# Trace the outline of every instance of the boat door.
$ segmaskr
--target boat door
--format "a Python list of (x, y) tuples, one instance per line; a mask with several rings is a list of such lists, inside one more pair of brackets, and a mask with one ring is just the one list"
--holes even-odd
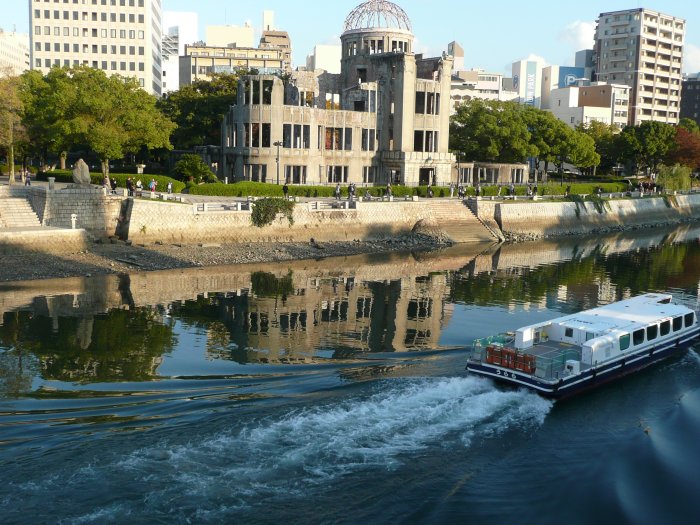
[(540, 343), (541, 341), (541, 329), (535, 329), (533, 339), (533, 344), (536, 345)]

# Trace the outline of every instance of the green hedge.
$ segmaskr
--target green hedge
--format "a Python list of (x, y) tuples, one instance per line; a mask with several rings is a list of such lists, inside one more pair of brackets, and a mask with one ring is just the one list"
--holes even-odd
[[(230, 184), (216, 183), (210, 184), (188, 185), (189, 193), (195, 195), (243, 197), (256, 196), (283, 197), (282, 186), (274, 184), (254, 182), (238, 182)], [(605, 193), (626, 191), (628, 187), (626, 183), (580, 183), (570, 184), (572, 194), (590, 194), (595, 193), (597, 187), (601, 187)], [(289, 185), (289, 194), (293, 196), (308, 197), (334, 197), (335, 185), (321, 186), (309, 186)], [(427, 186), (410, 187), (406, 186), (392, 186), (392, 194), (396, 197), (400, 197), (417, 195), (423, 197), (427, 197)], [(546, 184), (538, 184), (538, 195), (564, 195), (568, 184), (550, 183)], [(367, 190), (374, 197), (384, 196), (385, 186), (362, 187), (357, 185), (357, 197), (364, 196)], [(449, 187), (437, 186), (433, 188), (434, 197), (449, 197)], [(482, 196), (497, 196), (497, 186), (482, 186)], [(516, 186), (516, 195), (526, 195), (526, 186)], [(341, 185), (341, 193), (343, 197), (347, 197), (347, 185)], [(501, 195), (508, 196), (509, 186), (503, 185)], [(467, 189), (467, 195), (475, 195), (475, 188), (471, 187)]]
[[(132, 178), (135, 184), (136, 180), (141, 179), (143, 185), (143, 189), (147, 190), (148, 184), (153, 177), (158, 184), (157, 191), (165, 191), (168, 182), (172, 182), (174, 193), (181, 193), (185, 188), (185, 183), (166, 176), (147, 174), (137, 175), (122, 173), (110, 173), (110, 178), (116, 179), (119, 188), (126, 188), (126, 181), (128, 177)], [(40, 172), (37, 176), (37, 180), (47, 180), (48, 177), (55, 177), (57, 182), (73, 183), (72, 171), (68, 170), (54, 170), (50, 172)], [(91, 173), (91, 183), (98, 185), (102, 185), (104, 176), (100, 173)]]

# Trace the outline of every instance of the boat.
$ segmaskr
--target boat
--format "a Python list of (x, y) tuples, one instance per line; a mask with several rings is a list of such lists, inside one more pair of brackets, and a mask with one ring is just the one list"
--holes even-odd
[(700, 334), (696, 313), (692, 308), (673, 303), (671, 294), (648, 293), (624, 300), (520, 328), (515, 331), (475, 340), (466, 365), (468, 372), (488, 377), (513, 385), (527, 387), (546, 397), (562, 398), (600, 385), (664, 359), (689, 346)]

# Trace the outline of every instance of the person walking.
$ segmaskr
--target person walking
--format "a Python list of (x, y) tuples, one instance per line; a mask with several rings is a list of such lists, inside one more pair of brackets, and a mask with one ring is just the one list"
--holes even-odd
[(143, 185), (141, 180), (139, 177), (136, 182), (136, 189), (138, 194), (141, 194), (143, 187)]
[(289, 189), (287, 183), (285, 182), (282, 189), (285, 201), (286, 200), (288, 200), (288, 195)]
[(335, 189), (334, 195), (336, 200), (340, 200), (341, 196), (341, 190), (340, 185), (341, 184), (337, 183)]
[(450, 198), (452, 198), (454, 197), (455, 185), (454, 183), (450, 183)]
[(433, 194), (432, 186), (430, 185), (428, 185), (427, 190), (427, 197), (429, 198), (433, 198), (434, 192)]
[(31, 186), (31, 172), (27, 171), (26, 170), (25, 179), (25, 186)]
[(172, 194), (172, 181), (168, 181), (166, 188), (168, 194)]
[(134, 194), (134, 188), (133, 181), (131, 177), (128, 177), (126, 181), (126, 185), (128, 196), (133, 196)]
[(392, 191), (391, 184), (392, 183), (388, 182), (386, 188), (386, 196), (390, 198), (391, 196), (392, 198)]
[(157, 187), (157, 184), (154, 178), (152, 178), (149, 184), (149, 189), (151, 192), (155, 192)]

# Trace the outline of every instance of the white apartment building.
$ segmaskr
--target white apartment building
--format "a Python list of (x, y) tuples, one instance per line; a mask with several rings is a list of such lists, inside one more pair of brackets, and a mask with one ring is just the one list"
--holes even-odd
[(451, 80), (450, 96), (451, 100), (451, 114), (455, 114), (460, 104), (475, 99), (503, 101), (510, 101), (517, 100), (519, 95), (517, 92), (505, 89), (503, 75), (499, 73), (486, 72), (480, 69), (473, 69), (466, 71), (455, 71)]
[(619, 129), (627, 125), (630, 87), (625, 85), (613, 85), (602, 83), (591, 83), (581, 82), (580, 85), (554, 89), (549, 92), (549, 106), (547, 110), (560, 120), (573, 128), (581, 124), (586, 125), (596, 121), (609, 125), (613, 125)]
[(683, 56), (685, 20), (647, 9), (640, 8), (600, 14), (597, 22), (594, 55), (597, 80), (614, 84), (625, 84), (631, 87), (629, 115), (628, 123), (634, 126), (649, 120), (675, 124), (679, 121), (681, 87), (681, 67)]
[(313, 71), (317, 69), (322, 69), (329, 73), (336, 74), (340, 74), (340, 69), (342, 54), (342, 49), (341, 45), (326, 44), (328, 45), (315, 45), (312, 54), (307, 56), (306, 61), (307, 70)]
[(46, 73), (53, 67), (71, 67), (83, 65), (102, 70), (107, 73), (136, 78), (145, 90), (157, 96), (162, 94), (161, 63), (161, 0), (29, 0), (30, 16), (30, 68)]
[(252, 48), (254, 41), (254, 28), (248, 22), (244, 26), (222, 25), (216, 25), (206, 26), (205, 31), (205, 41), (207, 46), (214, 47), (231, 47)]
[(7, 73), (11, 75), (16, 76), (29, 69), (29, 39), (28, 34), (12, 32), (6, 32), (0, 28), (0, 75)]

